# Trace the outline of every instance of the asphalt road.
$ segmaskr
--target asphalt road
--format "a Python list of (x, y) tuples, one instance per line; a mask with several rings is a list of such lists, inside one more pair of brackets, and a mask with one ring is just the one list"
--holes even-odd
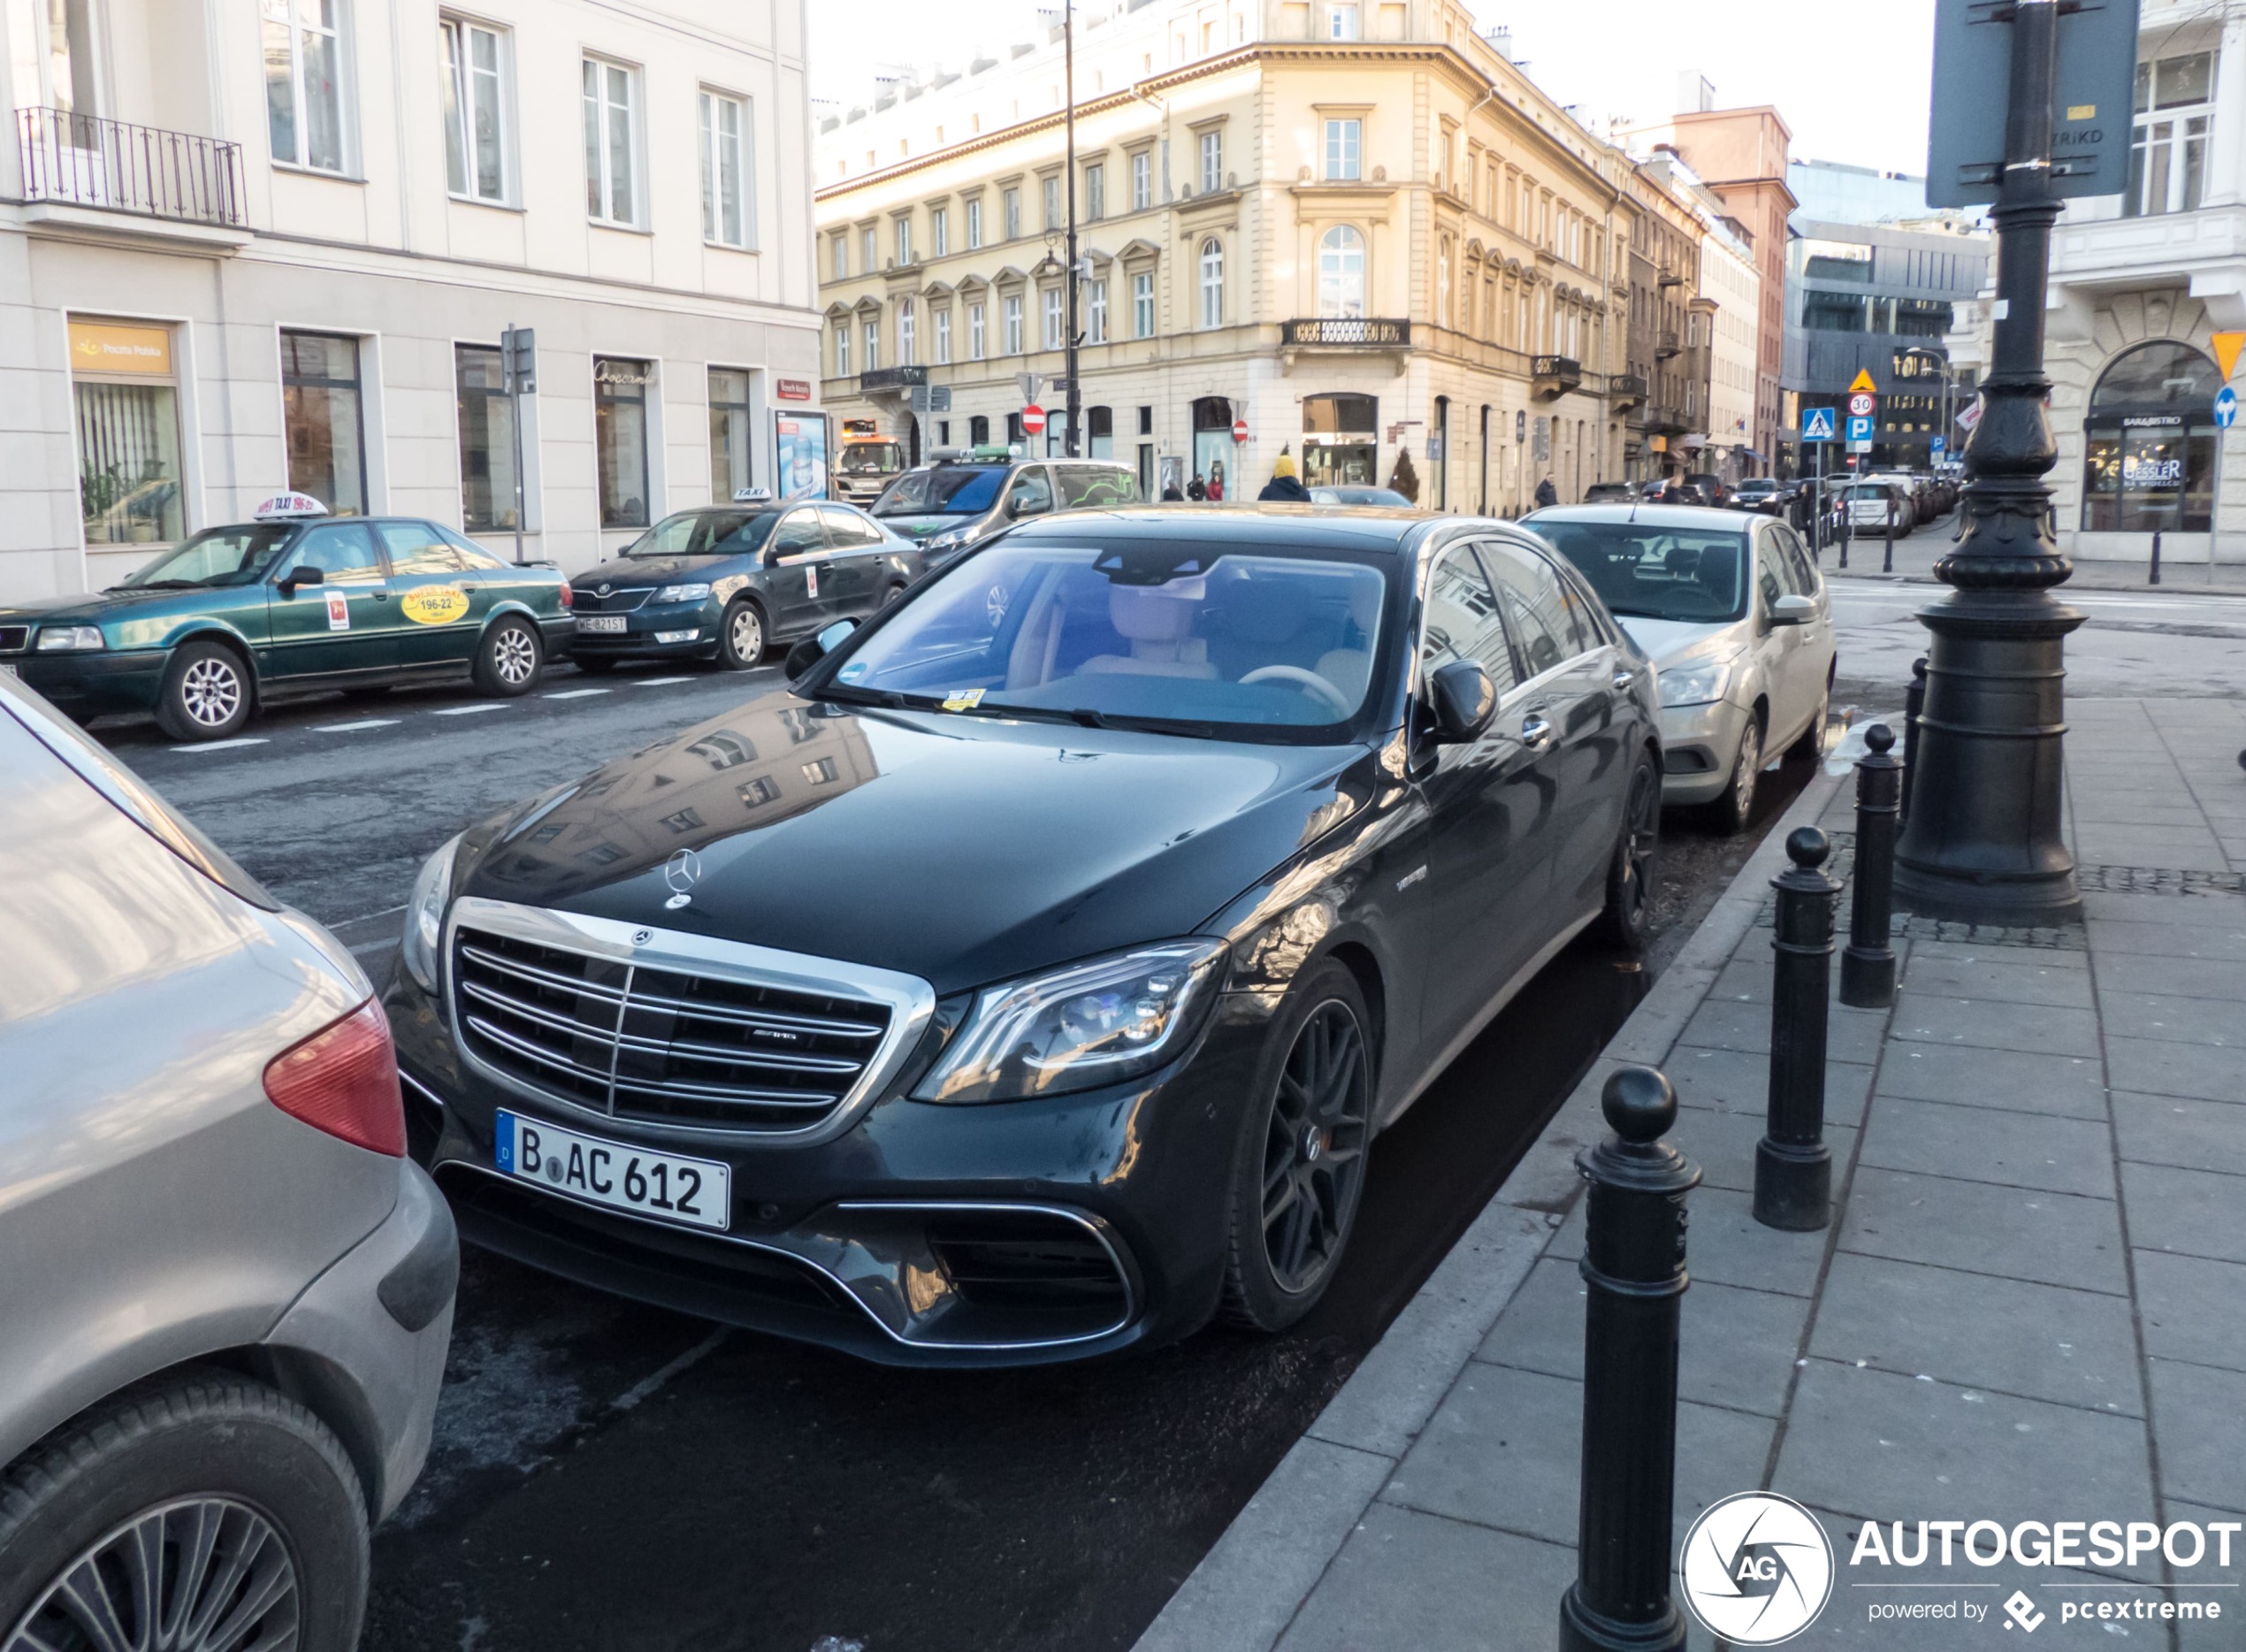
[[(1089, 1365), (1016, 1373), (904, 1373), (624, 1303), (475, 1252), (467, 1259), (435, 1449), (424, 1480), (378, 1535), (367, 1652), (726, 1649), (831, 1652), (1127, 1647), (1493, 1193), (1651, 978), (1583, 944), (1560, 957), (1377, 1146), (1353, 1250), (1317, 1313), (1278, 1340), (1211, 1330), (1171, 1349)], [(144, 724), (111, 724), (96, 731), (277, 893), (336, 928), (378, 976), (387, 968), (402, 904), (421, 859), (468, 822), (777, 684), (776, 673), (625, 672), (593, 683), (563, 668), (531, 698), (500, 704), (434, 691), (309, 702), (256, 723), (242, 744), (172, 748)], [(1807, 776), (1791, 769), (1770, 775), (1753, 832), (1731, 840), (1672, 816), (1660, 894), (1659, 967)]]

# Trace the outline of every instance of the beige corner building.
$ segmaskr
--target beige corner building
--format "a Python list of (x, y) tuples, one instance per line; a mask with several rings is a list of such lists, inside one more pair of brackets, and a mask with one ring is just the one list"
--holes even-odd
[[(1226, 497), (1253, 496), (1287, 449), (1313, 482), (1387, 482), (1408, 453), (1425, 505), (1454, 510), (1519, 512), (1544, 475), (1570, 501), (1596, 482), (1684, 467), (1675, 437), (1707, 430), (1706, 376), (1685, 354), (1700, 226), (1690, 207), (1561, 111), (1452, 0), (1115, 0), (1078, 11), (1074, 64), (1084, 451), (1134, 464), (1150, 494), (1170, 478), (1222, 476)], [(1059, 408), (1066, 314), (1064, 230), (1067, 202), (1063, 46), (1058, 32), (821, 120), (814, 145), (824, 405), (839, 417), (873, 420), (913, 448), (1013, 442), (1028, 451), (1062, 451), (1058, 416), (1042, 438), (1021, 435), (1022, 374), (1035, 375), (1043, 406)]]
[[(484, 0), (456, 11), (432, 0), (0, 0), (0, 59), (12, 123), (0, 150), (0, 600), (106, 585), (188, 532), (245, 517), (266, 497), (293, 486), (343, 512), (409, 512), (465, 529), (509, 554), (519, 521), (529, 554), (582, 568), (669, 509), (773, 480), (783, 425), (815, 402), (820, 340), (813, 276), (802, 0)], [(516, 424), (500, 386), (497, 344), (510, 324), (536, 331), (539, 384)], [(518, 432), (524, 508), (516, 507)]]

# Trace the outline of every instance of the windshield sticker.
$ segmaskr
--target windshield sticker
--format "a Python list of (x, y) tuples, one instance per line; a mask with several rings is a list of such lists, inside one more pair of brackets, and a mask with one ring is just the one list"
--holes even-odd
[(401, 609), (406, 617), (416, 623), (427, 625), (441, 625), (464, 617), (470, 610), (470, 600), (467, 593), (459, 587), (447, 585), (419, 586), (408, 592), (401, 600)]
[(973, 709), (980, 705), (986, 692), (983, 688), (979, 687), (953, 692), (942, 701), (942, 707), (946, 710), (956, 711)]
[(852, 662), (843, 666), (837, 674), (837, 680), (845, 684), (855, 683), (862, 680), (869, 674), (870, 666), (863, 662)]
[(329, 591), (325, 593), (326, 608), (328, 628), (331, 631), (348, 631), (350, 628), (350, 617), (347, 594), (340, 591)]

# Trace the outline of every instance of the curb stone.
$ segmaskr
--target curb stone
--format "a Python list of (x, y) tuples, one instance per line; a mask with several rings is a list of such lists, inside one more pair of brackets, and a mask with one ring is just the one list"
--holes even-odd
[(1663, 1063), (1740, 941), (1754, 928), (1770, 878), (1785, 866), (1784, 837), (1798, 826), (1815, 823), (1833, 802), (1850, 770), (1822, 768), (1776, 823), (1664, 973), (1611, 1040), (1483, 1212), (1137, 1641), (1133, 1652), (1270, 1652), (1547, 1249), (1583, 1190), (1574, 1156), (1602, 1132), (1600, 1092), (1608, 1075), (1623, 1062)]

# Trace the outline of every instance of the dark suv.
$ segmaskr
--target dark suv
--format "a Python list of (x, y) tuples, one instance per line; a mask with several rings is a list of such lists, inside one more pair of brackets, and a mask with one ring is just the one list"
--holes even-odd
[(1122, 507), (1142, 502), (1135, 472), (1121, 463), (1096, 459), (1025, 460), (962, 458), (937, 460), (908, 471), (893, 481), (870, 509), (884, 526), (914, 541), (931, 571), (1020, 519), (1072, 509)]

